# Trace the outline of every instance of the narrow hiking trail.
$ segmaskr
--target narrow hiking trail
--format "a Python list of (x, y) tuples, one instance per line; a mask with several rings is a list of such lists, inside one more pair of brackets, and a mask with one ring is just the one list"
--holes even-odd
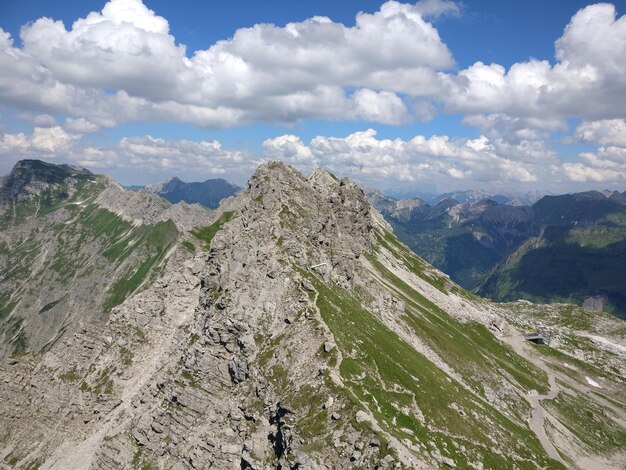
[[(561, 372), (552, 370), (543, 358), (533, 354), (523, 336), (518, 331), (513, 334), (501, 338), (513, 348), (515, 352), (545, 372), (548, 377), (549, 391), (543, 395), (535, 391), (526, 397), (532, 408), (531, 416), (528, 422), (530, 428), (539, 440), (547, 454), (567, 467), (570, 467), (572, 463), (565, 463), (559, 454), (554, 444), (548, 437), (544, 426), (547, 413), (540, 401), (555, 399), (559, 393), (571, 393), (575, 392), (584, 395), (590, 393), (591, 387), (580, 383)], [(610, 468), (625, 468), (612, 466), (601, 456), (579, 456), (582, 458), (576, 461), (575, 467), (593, 470), (604, 470)], [(600, 404), (613, 412), (613, 417), (619, 425), (626, 426), (626, 412), (620, 407), (606, 399), (596, 394), (593, 399)]]
[(557, 450), (549, 439), (545, 431), (544, 425), (545, 417), (545, 411), (541, 403), (542, 400), (551, 400), (557, 397), (560, 390), (556, 383), (556, 379), (554, 375), (546, 370), (548, 377), (550, 388), (548, 394), (541, 394), (535, 391), (526, 397), (532, 408), (532, 413), (529, 422), (529, 426), (538, 438), (544, 449), (551, 458), (565, 464), (561, 458)]
[(519, 334), (513, 336), (506, 336), (503, 338), (514, 350), (518, 354), (528, 361), (542, 370), (547, 374), (550, 388), (547, 394), (541, 394), (537, 391), (533, 391), (529, 394), (526, 397), (532, 408), (531, 416), (529, 420), (529, 427), (537, 437), (548, 456), (566, 466), (566, 464), (561, 457), (556, 448), (547, 436), (544, 425), (545, 417), (546, 412), (541, 404), (541, 400), (552, 400), (558, 395), (560, 390), (556, 382), (556, 377), (550, 368), (545, 365), (544, 361), (529, 353), (526, 349), (525, 339)]

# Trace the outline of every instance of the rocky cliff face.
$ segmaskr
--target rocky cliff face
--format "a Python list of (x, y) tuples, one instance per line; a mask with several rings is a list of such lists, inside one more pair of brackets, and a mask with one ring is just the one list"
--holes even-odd
[[(624, 358), (597, 347), (588, 355), (591, 370), (567, 358), (573, 369), (559, 379), (558, 391), (549, 353), (522, 345), (513, 323), (527, 328), (544, 309), (497, 307), (468, 294), (402, 246), (356, 184), (318, 169), (308, 179), (283, 163), (273, 162), (260, 166), (244, 191), (220, 207), (209, 223), (184, 232), (157, 276), (112, 308), (107, 322), (90, 322), (43, 353), (15, 355), (0, 365), (0, 458), (7, 466), (23, 468), (405, 468), (561, 468), (562, 462), (575, 467), (581, 454), (591, 463), (618, 468), (624, 439), (623, 390)], [(603, 402), (586, 399), (605, 413), (588, 433), (569, 412), (591, 385), (572, 370), (594, 375), (603, 388)], [(605, 338), (616, 326), (598, 312), (585, 330)], [(541, 392), (568, 397), (551, 411), (544, 425)], [(615, 372), (598, 378), (595, 363), (615, 368)], [(573, 350), (564, 348), (562, 362)]]

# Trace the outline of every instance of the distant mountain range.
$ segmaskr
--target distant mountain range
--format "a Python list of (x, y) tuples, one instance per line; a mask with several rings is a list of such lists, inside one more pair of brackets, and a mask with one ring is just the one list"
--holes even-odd
[(521, 193), (512, 193), (502, 194), (492, 193), (480, 190), (468, 190), (466, 191), (461, 191), (445, 193), (435, 196), (433, 200), (428, 202), (436, 204), (447, 199), (453, 199), (463, 204), (468, 203), (476, 203), (488, 199), (503, 204), (517, 206), (528, 205), (532, 205), (548, 193), (537, 191), (533, 191)]
[(601, 309), (626, 319), (626, 194), (617, 192), (606, 193), (592, 191), (582, 193), (545, 197), (533, 205), (535, 235), (527, 240), (489, 274), (477, 292), (497, 300), (511, 300), (515, 298), (523, 298), (534, 301), (558, 301), (582, 304), (589, 309)]
[(502, 204), (515, 205), (532, 205), (544, 196), (552, 194), (547, 192), (537, 191), (502, 193), (495, 193), (482, 190), (467, 190), (463, 191), (457, 191), (438, 194), (430, 193), (405, 193), (390, 191), (386, 193), (391, 197), (398, 200), (405, 199), (420, 199), (431, 206), (447, 199), (453, 199), (461, 204), (479, 202), (485, 199), (490, 199)]
[(162, 197), (173, 204), (183, 201), (190, 204), (197, 203), (210, 208), (214, 208), (218, 207), (221, 200), (232, 196), (241, 190), (241, 188), (221, 178), (215, 179), (211, 179), (201, 182), (185, 182), (176, 177), (174, 177), (165, 181), (141, 187), (139, 186), (132, 186), (127, 189), (137, 190), (157, 195)]
[[(480, 294), (500, 301), (522, 299), (545, 302), (564, 301), (581, 304), (590, 309), (601, 309), (626, 318), (626, 194), (615, 191), (595, 191), (557, 196), (545, 196), (531, 206), (518, 206), (487, 199), (463, 203), (451, 198), (444, 199), (433, 205), (416, 198), (395, 201), (379, 192), (368, 192), (369, 199), (385, 216), (399, 238), (418, 254), (449, 275), (459, 284)], [(477, 196), (463, 192), (466, 198)]]

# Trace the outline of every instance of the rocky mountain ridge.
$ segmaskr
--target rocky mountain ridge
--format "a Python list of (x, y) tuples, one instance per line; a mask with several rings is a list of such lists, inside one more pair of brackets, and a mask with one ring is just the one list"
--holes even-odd
[(109, 310), (138, 288), (167, 263), (171, 250), (184, 231), (211, 221), (211, 214), (203, 208), (183, 204), (174, 206), (155, 196), (128, 192), (110, 178), (65, 165), (59, 166), (37, 161), (21, 161), (3, 181), (0, 192), (3, 196), (0, 212), (0, 301), (0, 357), (26, 351), (46, 351), (64, 336), (95, 320), (105, 321)]
[[(621, 332), (615, 321), (599, 312), (583, 318), (589, 323), (580, 326), (581, 312), (572, 306), (494, 305), (465, 292), (402, 245), (356, 183), (317, 169), (308, 179), (286, 164), (271, 162), (260, 166), (241, 193), (222, 204), (207, 223), (183, 232), (157, 276), (112, 308), (106, 322), (89, 322), (44, 352), (25, 351), (0, 364), (0, 461), (10, 468), (309, 468), (555, 468), (572, 467), (619, 468), (626, 435), (623, 410), (624, 356), (619, 354)], [(554, 351), (524, 345), (519, 330), (539, 322), (560, 327)], [(582, 333), (605, 339), (604, 346), (582, 339)], [(586, 394), (594, 390), (585, 377), (602, 386), (602, 395)], [(586, 363), (577, 363), (576, 354), (585, 354)], [(566, 374), (556, 366), (567, 362)]]
[(469, 190), (465, 191), (459, 191), (444, 193), (437, 196), (430, 202), (434, 205), (446, 199), (453, 199), (462, 204), (471, 204), (480, 202), (487, 199), (503, 204), (515, 206), (528, 206), (533, 204), (546, 195), (546, 193), (539, 191), (515, 192), (502, 194), (479, 190)]

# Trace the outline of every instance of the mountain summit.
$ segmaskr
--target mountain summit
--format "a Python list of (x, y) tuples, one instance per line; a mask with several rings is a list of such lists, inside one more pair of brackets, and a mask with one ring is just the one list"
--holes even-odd
[[(319, 169), (307, 178), (281, 161), (261, 165), (243, 190), (190, 230), (177, 226), (180, 234), (165, 250), (167, 256), (150, 277), (116, 303), (102, 321), (84, 321), (81, 328), (44, 349), (25, 347), (0, 365), (0, 434), (6, 464), (23, 468), (231, 468), (235, 469), (418, 468), (558, 468), (593, 465), (619, 469), (626, 437), (623, 386), (624, 364), (616, 321), (600, 313), (586, 315), (584, 334), (599, 338), (597, 343), (580, 333), (579, 311), (571, 306), (495, 305), (467, 293), (402, 245), (356, 183)], [(546, 327), (561, 325), (550, 349), (525, 345), (519, 330), (536, 326), (539, 320)], [(120, 252), (120, 239), (101, 238), (102, 248)], [(574, 358), (579, 348), (585, 348), (587, 363)], [(66, 287), (71, 293), (76, 280), (91, 276), (84, 272)], [(133, 247), (145, 243), (133, 237)], [(23, 313), (13, 309), (9, 319)], [(12, 239), (9, 250), (21, 244)]]
[(0, 205), (3, 205), (26, 199), (34, 195), (41, 193), (51, 186), (61, 184), (71, 179), (75, 181), (93, 177), (92, 173), (84, 168), (67, 165), (56, 165), (37, 160), (21, 160), (15, 165), (10, 174), (4, 177), (0, 181)]
[(241, 188), (221, 178), (215, 179), (209, 179), (203, 182), (194, 182), (188, 183), (181, 180), (177, 177), (173, 177), (163, 182), (157, 183), (143, 187), (141, 191), (148, 193), (159, 195), (173, 204), (183, 201), (191, 204), (198, 203), (210, 208), (214, 208), (218, 207), (221, 200), (235, 195)]

